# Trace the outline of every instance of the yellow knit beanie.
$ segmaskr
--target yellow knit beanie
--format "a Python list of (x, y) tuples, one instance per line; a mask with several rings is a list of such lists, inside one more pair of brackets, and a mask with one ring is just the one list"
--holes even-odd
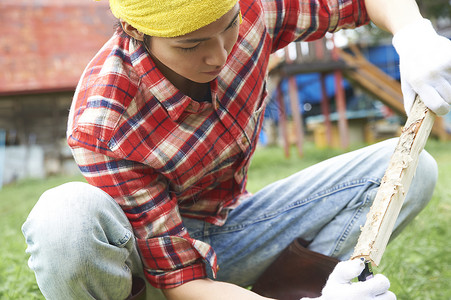
[(109, 0), (111, 10), (114, 16), (127, 22), (141, 32), (150, 36), (167, 37), (174, 37), (183, 35), (192, 32), (213, 22), (221, 17), (234, 7), (238, 0)]

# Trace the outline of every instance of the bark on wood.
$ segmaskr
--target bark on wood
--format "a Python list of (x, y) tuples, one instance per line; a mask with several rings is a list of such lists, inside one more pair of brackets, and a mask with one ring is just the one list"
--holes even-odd
[(418, 96), (400, 136), (399, 140), (377, 193), (376, 197), (368, 215), (357, 244), (351, 259), (363, 257), (375, 265), (379, 265), (382, 256), (385, 250), (397, 218), (415, 172), (418, 162), (418, 158), (420, 153), (423, 149), (433, 125), (436, 115), (426, 107)]

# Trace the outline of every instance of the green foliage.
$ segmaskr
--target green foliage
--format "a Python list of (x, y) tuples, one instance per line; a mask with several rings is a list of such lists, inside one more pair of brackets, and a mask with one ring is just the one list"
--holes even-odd
[[(386, 31), (379, 29), (374, 23), (370, 22), (369, 24), (360, 27), (353, 30), (346, 31), (350, 43), (360, 44), (363, 46), (368, 45), (391, 44), (392, 34)], [(438, 25), (434, 22), (441, 18), (449, 19), (451, 15), (451, 5), (449, 0), (418, 0), (417, 3), (420, 9), (422, 16), (432, 21), (434, 26)]]
[[(449, 247), (451, 236), (449, 225), (451, 217), (451, 191), (448, 186), (451, 181), (451, 143), (441, 143), (430, 139), (426, 148), (437, 160), (439, 167), (439, 180), (433, 198), (427, 208), (389, 245), (379, 267), (373, 268), (375, 272), (384, 274), (390, 278), (392, 285), (391, 290), (397, 294), (399, 300), (417, 299), (432, 300), (451, 299), (451, 291), (448, 286), (451, 279), (451, 257)], [(47, 189), (71, 180), (81, 180), (80, 176), (72, 179), (63, 177), (44, 180), (31, 180), (5, 187), (0, 192), (0, 229), (3, 235), (3, 242), (0, 246), (0, 299), (43, 299), (37, 286), (33, 273), (27, 266), (28, 256), (24, 253), (26, 246), (20, 228), (39, 196)], [(291, 149), (291, 155), (288, 159), (284, 157), (282, 149), (277, 147), (262, 148), (257, 150), (249, 171), (249, 190), (253, 192), (274, 181), (285, 177), (322, 160), (341, 154), (343, 151), (327, 149), (319, 150), (307, 143), (304, 148), (304, 157), (300, 159), (295, 149)]]
[(450, 1), (448, 0), (418, 0), (417, 2), (423, 15), (428, 18), (448, 17), (448, 19), (451, 15), (451, 8)]
[(392, 290), (397, 293), (398, 299), (417, 299), (428, 300), (451, 299), (451, 290), (448, 285), (451, 280), (451, 260), (450, 249), (451, 231), (448, 223), (451, 218), (451, 190), (449, 186), (451, 179), (451, 155), (449, 151), (451, 143), (441, 143), (430, 139), (427, 144), (426, 148), (434, 157), (438, 163), (439, 169), (439, 179), (431, 202), (403, 232), (391, 243), (384, 254), (379, 271), (388, 276), (392, 284)]

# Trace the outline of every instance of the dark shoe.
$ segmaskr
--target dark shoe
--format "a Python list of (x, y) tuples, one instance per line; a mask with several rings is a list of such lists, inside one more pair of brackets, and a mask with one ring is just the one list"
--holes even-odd
[(145, 300), (146, 298), (146, 286), (145, 281), (143, 278), (139, 277), (133, 277), (132, 287), (132, 291), (130, 295), (126, 300)]
[(309, 244), (301, 239), (297, 239), (285, 249), (275, 261), (266, 269), (253, 286), (252, 291), (263, 296), (281, 300), (298, 300), (303, 297), (320, 297), (322, 289), (335, 266), (339, 262), (337, 259), (318, 253), (311, 251), (305, 247)]

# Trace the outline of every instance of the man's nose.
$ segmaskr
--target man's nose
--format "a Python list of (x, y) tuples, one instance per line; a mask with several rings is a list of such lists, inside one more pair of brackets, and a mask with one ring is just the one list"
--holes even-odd
[(210, 45), (208, 45), (208, 51), (207, 55), (205, 59), (205, 63), (209, 65), (217, 67), (221, 67), (225, 65), (228, 56), (228, 52), (225, 48), (225, 42), (220, 39), (216, 39), (211, 41)]

